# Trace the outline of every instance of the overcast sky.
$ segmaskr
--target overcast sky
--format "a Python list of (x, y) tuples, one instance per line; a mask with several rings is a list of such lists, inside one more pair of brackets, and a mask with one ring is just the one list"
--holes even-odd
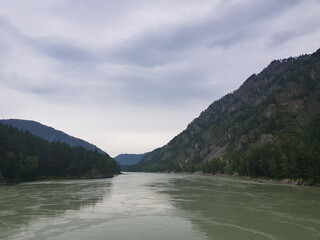
[(236, 89), (253, 73), (258, 73), (274, 59), (279, 59), (313, 52), (320, 47), (320, 0), (112, 0), (0, 0), (0, 118), (14, 118), (35, 120), (95, 144), (113, 156), (122, 153), (142, 153), (164, 145), (182, 130), (215, 100)]

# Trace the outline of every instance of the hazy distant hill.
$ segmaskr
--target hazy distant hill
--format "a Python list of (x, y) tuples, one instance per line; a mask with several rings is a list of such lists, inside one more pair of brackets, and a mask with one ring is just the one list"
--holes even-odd
[(146, 153), (142, 154), (121, 154), (117, 156), (114, 158), (117, 162), (118, 164), (123, 165), (134, 165), (138, 163), (141, 159), (144, 156), (149, 153)]
[(72, 147), (77, 146), (81, 146), (89, 150), (96, 150), (101, 153), (106, 153), (100, 149), (96, 146), (85, 141), (81, 139), (73, 137), (61, 131), (55, 129), (51, 127), (47, 126), (35, 121), (15, 119), (9, 119), (7, 120), (0, 120), (0, 123), (2, 123), (9, 126), (15, 127), (22, 130), (27, 131), (34, 135), (42, 138), (50, 142), (52, 142), (56, 141), (65, 143)]
[(250, 76), (239, 89), (214, 102), (197, 118), (191, 122), (185, 130), (174, 138), (166, 145), (151, 152), (140, 161), (140, 169), (147, 171), (199, 171), (214, 173), (223, 173), (280, 178), (306, 179), (316, 182), (320, 182), (320, 49), (314, 54), (274, 61), (260, 73)]

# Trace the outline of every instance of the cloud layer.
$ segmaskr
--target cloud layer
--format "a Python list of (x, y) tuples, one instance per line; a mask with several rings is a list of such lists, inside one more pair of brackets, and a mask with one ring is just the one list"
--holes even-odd
[(316, 0), (258, 0), (232, 0), (228, 1), (216, 0), (171, 0), (155, 1), (147, 0), (93, 1), (50, 0), (46, 1), (36, 0), (2, 0), (0, 4), (0, 108), (3, 118), (20, 118), (37, 120), (94, 143), (112, 155), (127, 152), (144, 152), (163, 145), (187, 126), (186, 125), (212, 102), (239, 87), (244, 80), (254, 72), (260, 72), (271, 60), (312, 52), (319, 48), (320, 36), (320, 2)]

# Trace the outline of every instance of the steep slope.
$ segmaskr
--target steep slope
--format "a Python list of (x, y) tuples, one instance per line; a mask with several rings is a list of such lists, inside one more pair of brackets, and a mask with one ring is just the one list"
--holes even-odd
[(89, 150), (96, 150), (101, 153), (106, 153), (100, 149), (96, 146), (85, 141), (81, 139), (73, 137), (63, 132), (47, 126), (35, 121), (16, 119), (8, 119), (6, 120), (0, 120), (0, 123), (20, 129), (24, 131), (27, 131), (34, 135), (42, 138), (50, 142), (60, 142), (65, 143), (72, 147), (77, 146), (81, 146)]
[(174, 138), (165, 146), (155, 150), (143, 158), (139, 166), (143, 171), (192, 171), (201, 170), (205, 172), (238, 173), (244, 175), (256, 176), (302, 178), (319, 181), (320, 171), (319, 119), (320, 109), (320, 49), (314, 54), (274, 61), (258, 75), (254, 74), (246, 80), (244, 84), (237, 90), (210, 105), (200, 116), (191, 122), (185, 130)]
[(114, 158), (119, 165), (134, 165), (138, 163), (146, 154), (148, 154), (149, 153), (145, 153), (143, 154), (120, 154)]

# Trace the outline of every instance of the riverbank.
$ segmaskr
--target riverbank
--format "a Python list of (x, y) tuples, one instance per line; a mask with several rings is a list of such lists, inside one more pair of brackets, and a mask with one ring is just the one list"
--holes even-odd
[[(295, 180), (293, 179), (276, 179), (264, 178), (260, 178), (244, 176), (228, 176), (231, 177), (236, 178), (244, 180), (247, 180), (260, 183), (266, 183), (277, 184), (281, 184), (285, 185), (285, 184), (289, 185), (306, 186), (313, 186), (320, 187), (320, 183), (313, 183), (306, 181), (301, 178)], [(216, 176), (218, 176), (217, 174)]]
[(120, 174), (116, 174), (114, 175), (108, 175), (90, 176), (66, 176), (62, 177), (58, 176), (44, 176), (40, 177), (27, 181), (23, 181), (13, 180), (7, 181), (3, 179), (0, 179), (0, 186), (9, 186), (16, 185), (20, 183), (31, 182), (52, 181), (74, 180), (90, 180), (97, 179), (112, 178), (117, 175), (119, 175)]
[(255, 182), (259, 183), (263, 183), (268, 184), (266, 183), (273, 184), (282, 184), (302, 186), (311, 186), (320, 187), (320, 183), (313, 183), (303, 180), (302, 178), (298, 179), (275, 179), (260, 177), (255, 177), (243, 176), (235, 174), (234, 175), (222, 174), (216, 174), (204, 173), (200, 171), (195, 171), (197, 172), (167, 172), (165, 173), (174, 174), (183, 174), (194, 175), (209, 176), (224, 177), (233, 179), (238, 180), (243, 180)]

